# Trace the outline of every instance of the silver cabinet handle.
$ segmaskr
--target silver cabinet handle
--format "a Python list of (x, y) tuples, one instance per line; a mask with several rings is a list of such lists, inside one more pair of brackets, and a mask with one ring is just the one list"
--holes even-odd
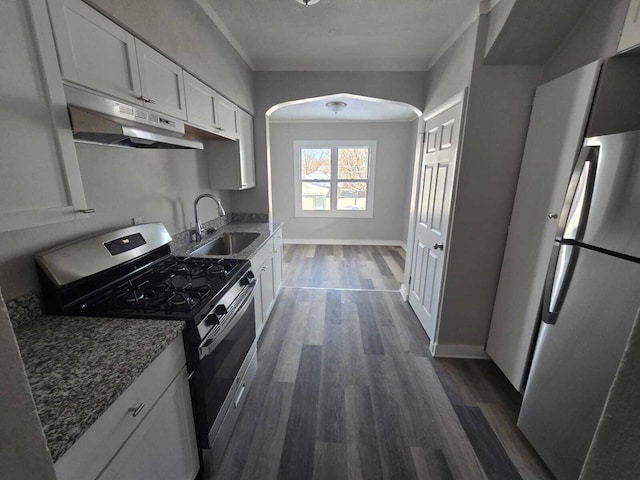
[(558, 214), (556, 213), (549, 213), (548, 216), (549, 219), (556, 219), (558, 218)]
[(444, 244), (442, 243), (435, 243), (433, 247), (436, 250), (444, 250)]
[(89, 209), (82, 209), (78, 210), (79, 213), (90, 214), (91, 214), (95, 213), (95, 209), (91, 208)]
[(141, 412), (144, 409), (145, 405), (144, 403), (140, 403), (137, 407), (132, 407), (127, 410), (127, 412), (132, 412), (132, 416), (135, 417), (137, 417)]
[(224, 128), (219, 126), (216, 126), (215, 128), (220, 131), (224, 131)]
[(149, 98), (142, 95), (138, 96), (140, 97), (136, 97), (146, 103), (149, 103), (154, 104), (157, 102), (154, 100)]

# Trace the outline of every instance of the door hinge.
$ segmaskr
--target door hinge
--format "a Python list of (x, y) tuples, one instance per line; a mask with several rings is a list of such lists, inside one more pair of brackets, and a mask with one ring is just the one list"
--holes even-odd
[(412, 281), (412, 276), (409, 277), (409, 282), (408, 282), (410, 286)]

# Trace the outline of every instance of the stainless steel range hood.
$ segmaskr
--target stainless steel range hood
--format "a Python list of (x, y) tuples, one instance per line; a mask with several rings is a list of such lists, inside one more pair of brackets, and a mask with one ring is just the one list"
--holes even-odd
[(185, 127), (183, 121), (132, 105), (115, 100), (68, 85), (64, 87), (73, 132), (74, 140), (78, 142), (134, 148), (187, 149), (204, 149), (203, 142), (196, 138), (185, 135)]

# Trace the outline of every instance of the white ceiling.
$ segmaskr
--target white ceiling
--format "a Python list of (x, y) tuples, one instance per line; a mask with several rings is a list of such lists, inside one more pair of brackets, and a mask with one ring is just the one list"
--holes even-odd
[[(385, 101), (347, 94), (334, 95), (294, 102), (276, 109), (269, 117), (270, 121), (277, 122), (315, 122), (338, 121), (371, 122), (399, 122), (415, 120), (420, 113), (414, 108), (401, 103)], [(347, 107), (337, 114), (325, 107), (328, 101), (342, 101), (347, 103)]]
[(426, 70), (477, 16), (480, 0), (322, 0), (314, 6), (305, 7), (294, 0), (196, 0), (229, 38), (239, 52), (255, 70), (362, 70), (383, 71)]

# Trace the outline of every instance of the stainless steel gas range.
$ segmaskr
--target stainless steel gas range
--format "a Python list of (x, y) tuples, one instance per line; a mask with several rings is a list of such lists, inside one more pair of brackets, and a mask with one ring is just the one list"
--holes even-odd
[(185, 321), (186, 327), (183, 333), (198, 442), (205, 472), (216, 471), (257, 368), (254, 304), (254, 276), (247, 260), (171, 256), (169, 243), (172, 238), (161, 223), (151, 223), (126, 228), (83, 239), (45, 252), (35, 258), (42, 288), (45, 313), (70, 315), (157, 319)]

